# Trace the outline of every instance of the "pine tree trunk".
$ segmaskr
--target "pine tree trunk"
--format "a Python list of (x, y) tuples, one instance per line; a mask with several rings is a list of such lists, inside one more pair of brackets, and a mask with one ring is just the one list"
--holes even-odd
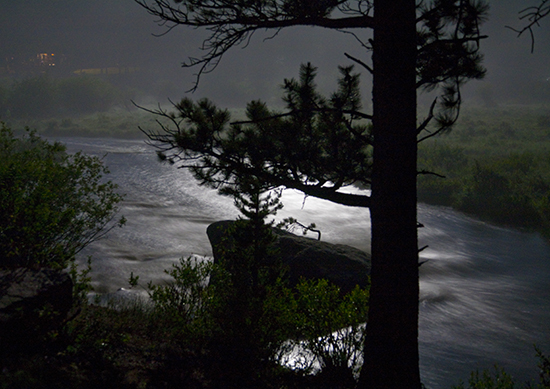
[(375, 0), (375, 18), (373, 62), (374, 156), (371, 215), (372, 229), (372, 250), (371, 297), (365, 347), (365, 359), (358, 388), (400, 388), (415, 389), (420, 387), (418, 348), (418, 255), (416, 215), (416, 75), (415, 71), (416, 53), (415, 0)]

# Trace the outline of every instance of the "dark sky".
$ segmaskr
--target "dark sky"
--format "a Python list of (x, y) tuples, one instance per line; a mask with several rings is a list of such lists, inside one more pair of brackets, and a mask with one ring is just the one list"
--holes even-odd
[[(48, 51), (65, 54), (87, 66), (137, 66), (149, 69), (148, 77), (159, 85), (165, 85), (167, 97), (178, 98), (194, 83), (193, 70), (182, 69), (180, 65), (187, 57), (200, 55), (198, 48), (204, 35), (201, 31), (178, 27), (163, 37), (154, 37), (152, 33), (160, 33), (165, 30), (156, 24), (154, 18), (132, 0), (0, 0), (0, 58), (12, 55), (29, 55)], [(296, 76), (300, 64), (309, 61), (320, 68), (318, 82), (322, 87), (333, 88), (338, 64), (349, 64), (343, 53), (348, 52), (359, 57), (364, 56), (364, 52), (350, 35), (317, 28), (292, 28), (281, 32), (275, 39), (263, 41), (267, 35), (257, 34), (246, 49), (234, 48), (213, 73), (205, 76), (195, 97), (208, 95), (215, 100), (217, 96), (225, 104), (239, 105), (244, 101), (259, 97), (273, 101), (282, 79)], [(537, 30), (535, 53), (530, 54), (530, 41), (527, 36), (518, 39), (513, 32), (505, 28), (506, 25), (520, 26), (516, 12), (529, 5), (537, 4), (538, 0), (492, 0), (490, 20), (482, 31), (490, 36), (482, 45), (489, 74), (485, 82), (471, 84), (467, 90), (474, 91), (484, 85), (498, 95), (520, 93), (513, 90), (550, 78), (550, 20), (545, 20)]]

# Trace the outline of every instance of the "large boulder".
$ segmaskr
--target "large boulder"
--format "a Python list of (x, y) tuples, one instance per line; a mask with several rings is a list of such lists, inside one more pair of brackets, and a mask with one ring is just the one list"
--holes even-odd
[(60, 325), (66, 317), (72, 306), (72, 293), (73, 283), (68, 274), (62, 272), (44, 268), (35, 270), (22, 268), (0, 270), (0, 342), (5, 348), (23, 347), (41, 339), (46, 333)]
[[(295, 285), (300, 278), (311, 279), (326, 279), (339, 286), (343, 293), (350, 292), (356, 285), (367, 287), (367, 277), (370, 273), (371, 265), (370, 255), (360, 250), (350, 246), (338, 244), (333, 244), (290, 233), (281, 229), (273, 228), (276, 238), (275, 245), (278, 249), (283, 263), (287, 265), (289, 270), (288, 274), (291, 285)], [(234, 222), (230, 221), (221, 221), (208, 225), (207, 234), (213, 249), (214, 261), (219, 261), (220, 252), (224, 245), (230, 244), (227, 238), (228, 231)]]

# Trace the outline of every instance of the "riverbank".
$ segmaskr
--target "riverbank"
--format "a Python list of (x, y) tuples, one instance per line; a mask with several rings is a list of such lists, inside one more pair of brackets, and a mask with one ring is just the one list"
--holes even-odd
[(546, 238), (550, 238), (550, 106), (508, 106), (489, 109), (483, 108), (465, 108), (453, 132), (427, 140), (419, 145), (418, 168), (427, 174), (420, 175), (418, 181), (418, 200), (429, 204), (449, 206), (486, 221), (500, 225), (543, 234)]

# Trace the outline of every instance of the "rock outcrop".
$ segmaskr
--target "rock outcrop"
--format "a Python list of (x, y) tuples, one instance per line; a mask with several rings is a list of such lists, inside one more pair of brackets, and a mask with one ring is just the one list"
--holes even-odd
[[(275, 244), (279, 251), (283, 263), (287, 265), (289, 270), (289, 282), (294, 286), (302, 277), (308, 279), (319, 279), (324, 278), (339, 286), (344, 293), (350, 291), (357, 285), (363, 287), (367, 286), (367, 277), (370, 273), (371, 266), (370, 255), (358, 249), (345, 245), (328, 243), (297, 235), (280, 229), (272, 228), (277, 238)], [(223, 241), (228, 244), (224, 238), (233, 221), (221, 221), (208, 225), (207, 234), (213, 249), (214, 261), (219, 260), (220, 244)]]
[(22, 347), (27, 343), (37, 340), (51, 330), (56, 328), (66, 317), (72, 306), (72, 281), (68, 274), (62, 272), (44, 268), (36, 270), (19, 268), (7, 270), (0, 270), (0, 343), (5, 347)]

